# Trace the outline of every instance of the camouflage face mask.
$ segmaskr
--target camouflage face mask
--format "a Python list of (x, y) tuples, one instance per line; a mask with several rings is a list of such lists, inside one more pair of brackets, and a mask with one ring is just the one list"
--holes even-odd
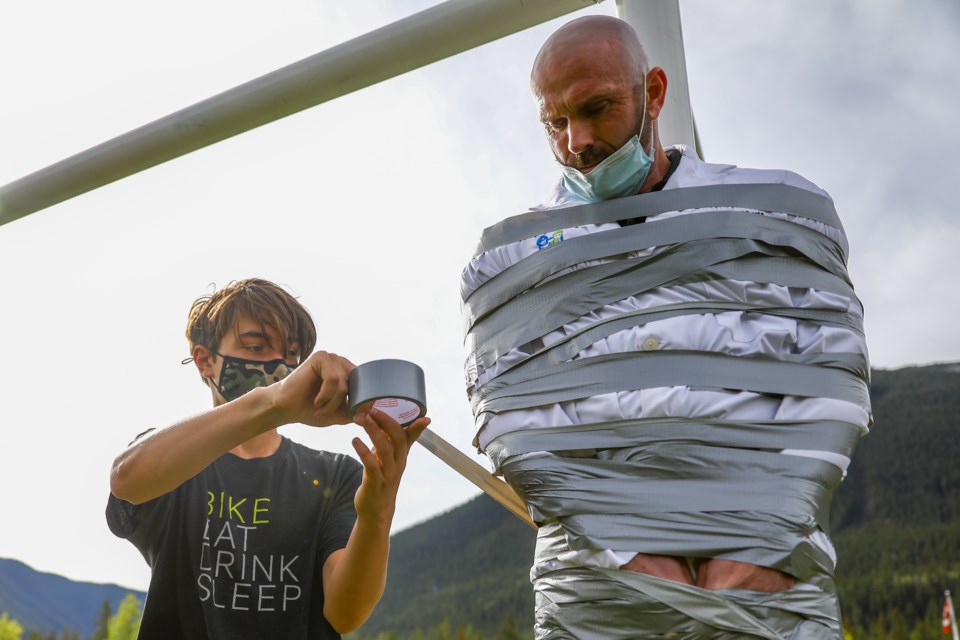
[(268, 386), (287, 377), (297, 366), (286, 363), (283, 359), (267, 361), (248, 360), (231, 356), (222, 355), (224, 361), (219, 380), (216, 388), (227, 401), (235, 400), (255, 388)]

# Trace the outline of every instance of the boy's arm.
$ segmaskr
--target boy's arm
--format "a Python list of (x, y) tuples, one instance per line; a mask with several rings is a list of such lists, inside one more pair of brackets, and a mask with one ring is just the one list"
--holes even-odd
[(115, 459), (111, 471), (111, 492), (118, 498), (137, 505), (165, 494), (197, 474), (216, 459), (240, 444), (284, 424), (298, 422), (320, 427), (348, 422), (346, 400), (348, 375), (354, 366), (351, 362), (334, 354), (315, 352), (285, 379), (268, 387), (258, 388), (235, 400), (183, 420), (169, 427), (152, 432), (134, 442)]
[(375, 409), (364, 415), (358, 414), (356, 420), (367, 432), (374, 446), (373, 452), (358, 438), (353, 440), (353, 445), (364, 466), (362, 483), (355, 496), (357, 519), (346, 547), (331, 554), (323, 565), (324, 616), (339, 633), (348, 633), (356, 629), (367, 620), (382, 595), (386, 579), (390, 529), (395, 509), (396, 497), (410, 447), (429, 424), (429, 418), (421, 418), (405, 429), (389, 416)]

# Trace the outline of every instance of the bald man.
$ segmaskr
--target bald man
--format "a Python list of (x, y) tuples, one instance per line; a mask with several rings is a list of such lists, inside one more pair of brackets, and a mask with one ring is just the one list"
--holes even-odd
[(842, 638), (839, 614), (831, 576), (836, 554), (826, 533), (828, 500), (845, 472), (855, 443), (870, 424), (867, 351), (862, 332), (862, 310), (845, 273), (847, 242), (828, 194), (796, 173), (703, 163), (691, 149), (662, 146), (656, 126), (669, 86), (664, 70), (651, 66), (633, 28), (616, 18), (593, 16), (569, 22), (546, 41), (534, 62), (530, 81), (539, 116), (562, 175), (544, 205), (486, 230), (476, 255), (464, 271), (462, 289), (467, 330), (467, 384), (477, 422), (476, 442), (525, 500), (540, 528), (532, 577), (537, 598), (536, 638)]

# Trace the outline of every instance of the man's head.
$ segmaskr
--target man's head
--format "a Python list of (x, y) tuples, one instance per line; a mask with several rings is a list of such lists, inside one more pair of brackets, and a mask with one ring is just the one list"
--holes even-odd
[(666, 76), (661, 68), (648, 69), (648, 60), (636, 33), (626, 22), (608, 16), (589, 16), (569, 22), (553, 34), (542, 47), (535, 61), (531, 75), (531, 87), (543, 125), (555, 157), (561, 164), (578, 169), (585, 174), (637, 134), (644, 149), (654, 148), (654, 158), (663, 153), (657, 138), (655, 121), (662, 107), (666, 89)]
[(186, 334), (192, 357), (204, 381), (216, 389), (220, 381), (225, 357), (244, 360), (265, 362), (282, 360), (288, 365), (295, 366), (313, 351), (316, 341), (316, 330), (312, 318), (303, 306), (286, 291), (274, 283), (260, 279), (253, 278), (233, 282), (212, 294), (203, 296), (194, 301), (189, 312)]

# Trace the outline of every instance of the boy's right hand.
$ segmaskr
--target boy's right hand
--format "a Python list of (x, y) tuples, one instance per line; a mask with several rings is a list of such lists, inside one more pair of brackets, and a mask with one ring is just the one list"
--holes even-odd
[(272, 392), (272, 405), (280, 424), (300, 423), (318, 427), (350, 423), (347, 404), (348, 376), (355, 366), (351, 361), (332, 353), (320, 351), (313, 353), (283, 380), (266, 388)]

